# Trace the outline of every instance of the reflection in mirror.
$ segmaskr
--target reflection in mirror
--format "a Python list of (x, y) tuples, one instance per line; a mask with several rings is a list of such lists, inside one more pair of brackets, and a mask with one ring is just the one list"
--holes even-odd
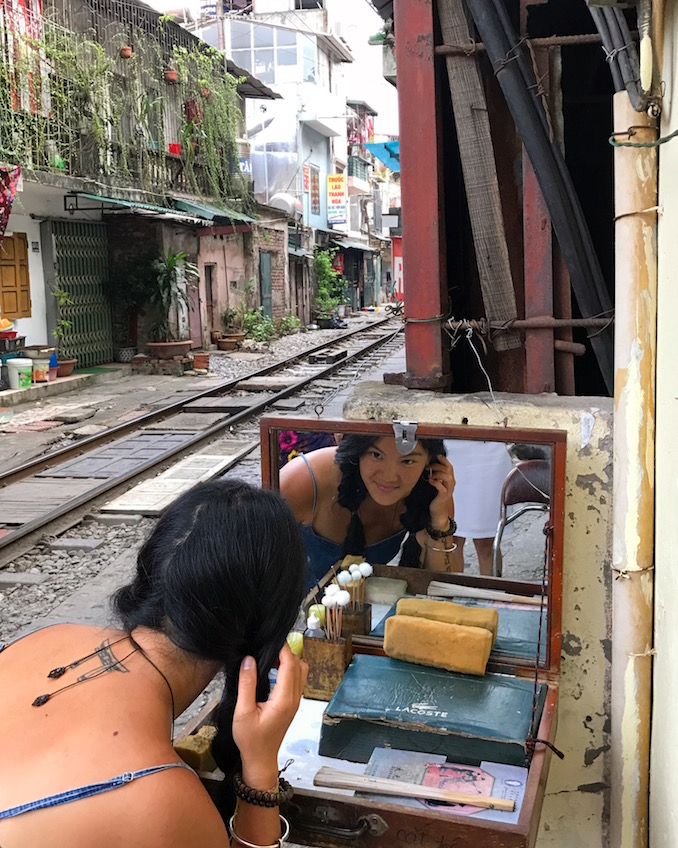
[[(389, 424), (359, 423), (275, 419), (275, 426), (266, 421), (261, 425), (270, 446), (267, 484), (279, 489), (289, 502), (301, 526), (309, 560), (308, 587), (327, 582), (327, 575), (346, 554), (361, 556), (375, 566), (375, 576), (398, 578), (402, 596), (442, 597), (467, 606), (496, 608), (499, 612), (499, 629), (492, 655), (534, 662), (538, 650), (541, 664), (547, 660), (548, 638), (539, 639), (541, 611), (549, 608), (548, 598), (541, 598), (542, 588), (550, 586), (553, 551), (544, 551), (553, 534), (544, 531), (553, 525), (554, 439), (553, 431), (484, 430), (476, 435), (471, 427), (419, 427), (416, 440), (398, 440)], [(395, 613), (395, 596), (373, 604), (371, 637), (383, 638), (384, 620)]]

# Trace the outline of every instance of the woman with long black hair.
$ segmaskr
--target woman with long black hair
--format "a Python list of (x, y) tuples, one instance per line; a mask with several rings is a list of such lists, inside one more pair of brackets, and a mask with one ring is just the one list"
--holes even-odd
[[(5, 647), (0, 656), (0, 845), (4, 848), (48, 845), (52, 848), (186, 848), (221, 848), (230, 845), (278, 846), (286, 828), (277, 806), (289, 796), (288, 786), (278, 773), (277, 751), (298, 706), (306, 678), (306, 666), (291, 655), (284, 638), (294, 624), (303, 595), (304, 551), (296, 521), (281, 496), (238, 481), (219, 481), (196, 486), (167, 509), (139, 554), (134, 579), (115, 594), (114, 607), (122, 623), (119, 629), (66, 624), (44, 628)], [(173, 719), (187, 708), (220, 669), (226, 673), (226, 689), (219, 709), (213, 753), (238, 798), (235, 814), (226, 825), (195, 773), (184, 765), (172, 747)], [(278, 677), (269, 699), (268, 670), (279, 661)]]
[(450, 558), (454, 528), (454, 471), (446, 457), (443, 442), (437, 439), (420, 439), (409, 453), (401, 454), (394, 436), (350, 434), (343, 436), (337, 447), (328, 447), (294, 458), (280, 470), (280, 489), (300, 523), (307, 554), (307, 587), (321, 579), (330, 567), (347, 554), (361, 555), (372, 563), (387, 563), (396, 557), (402, 546), (399, 564), (408, 567), (421, 567), (439, 571), (453, 570)]

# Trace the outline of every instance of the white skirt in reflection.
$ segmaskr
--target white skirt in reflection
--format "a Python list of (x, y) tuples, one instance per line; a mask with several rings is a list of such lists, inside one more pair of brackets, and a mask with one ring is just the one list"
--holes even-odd
[[(505, 444), (500, 442), (489, 442), (465, 440), (444, 440), (447, 457), (453, 466), (455, 479), (454, 502), (458, 536), (470, 539), (493, 538), (496, 532), (500, 514), (501, 489), (505, 479), (512, 467), (511, 459)], [(505, 534), (509, 531), (510, 525), (506, 529)]]

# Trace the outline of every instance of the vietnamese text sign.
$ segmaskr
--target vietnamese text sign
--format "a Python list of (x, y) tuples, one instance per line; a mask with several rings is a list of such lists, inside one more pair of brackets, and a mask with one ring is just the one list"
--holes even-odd
[(346, 223), (346, 178), (345, 174), (335, 174), (327, 176), (328, 205), (328, 212), (327, 217), (328, 223)]

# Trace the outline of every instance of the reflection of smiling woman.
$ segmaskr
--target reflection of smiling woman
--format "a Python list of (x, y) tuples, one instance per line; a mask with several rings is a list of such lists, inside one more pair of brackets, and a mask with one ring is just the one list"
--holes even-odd
[(403, 566), (428, 568), (439, 571), (451, 570), (451, 559), (454, 507), (453, 501), (454, 477), (452, 466), (446, 458), (442, 440), (420, 439), (413, 450), (405, 455), (399, 453), (394, 436), (345, 435), (337, 447), (324, 448), (295, 458), (280, 470), (280, 490), (290, 504), (301, 526), (309, 564), (308, 584), (318, 581), (333, 564), (347, 554), (361, 555), (373, 563), (387, 563), (395, 557), (407, 533), (400, 561)]

